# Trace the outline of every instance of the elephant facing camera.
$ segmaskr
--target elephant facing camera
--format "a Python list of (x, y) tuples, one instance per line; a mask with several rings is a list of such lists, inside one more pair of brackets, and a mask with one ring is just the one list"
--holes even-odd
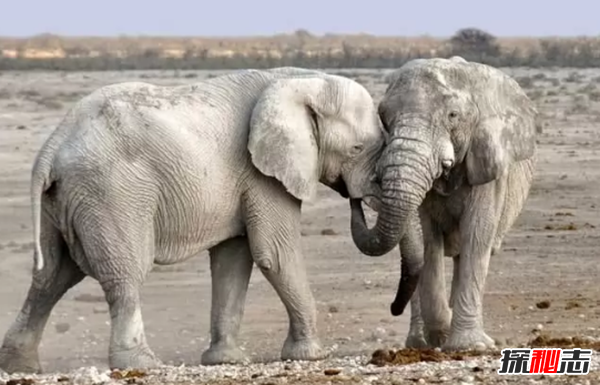
[[(536, 167), (536, 129), (539, 117), (535, 104), (513, 78), (497, 68), (454, 56), (450, 58), (411, 59), (395, 72), (378, 107), (378, 113), (390, 137), (376, 168), (381, 171), (382, 203), (375, 226), (368, 229), (359, 205), (352, 206), (352, 234), (354, 243), (364, 254), (376, 257), (386, 254), (399, 244), (401, 259), (401, 276), (395, 300), (390, 310), (395, 315), (402, 314), (406, 305), (411, 302), (411, 318), (406, 347), (439, 347), (447, 351), (494, 348), (496, 342), (484, 331), (483, 320), (484, 283), (486, 279), (491, 255), (498, 252), (504, 238), (522, 211), (530, 191)], [(444, 256), (453, 258), (454, 265), (450, 300), (446, 298)]]

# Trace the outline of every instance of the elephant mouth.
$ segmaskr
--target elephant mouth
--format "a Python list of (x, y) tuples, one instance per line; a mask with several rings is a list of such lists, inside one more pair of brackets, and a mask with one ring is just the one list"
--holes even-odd
[[(339, 194), (346, 199), (351, 198), (345, 182), (340, 176), (332, 183), (327, 184), (328, 186)], [(374, 194), (369, 194), (364, 196), (360, 199), (368, 206), (375, 211), (378, 212), (381, 206), (381, 202), (378, 196)]]
[(460, 187), (464, 183), (465, 172), (463, 167), (456, 167), (448, 171), (443, 173), (441, 177), (437, 178), (434, 182), (432, 187), (435, 192), (440, 195), (446, 197), (450, 195)]
[(446, 179), (444, 178), (440, 178), (436, 180), (435, 180), (433, 184), (433, 190), (439, 195), (446, 197), (450, 195), (451, 191), (450, 192), (450, 187)]
[(329, 184), (329, 187), (340, 194), (343, 198), (349, 198), (349, 193), (346, 184), (342, 178), (343, 177), (338, 177), (333, 183)]

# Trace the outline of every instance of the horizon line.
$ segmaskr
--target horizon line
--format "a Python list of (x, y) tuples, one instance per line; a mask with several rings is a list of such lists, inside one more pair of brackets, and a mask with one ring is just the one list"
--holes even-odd
[[(320, 34), (311, 32), (303, 28), (288, 32), (278, 32), (270, 35), (264, 34), (228, 35), (175, 35), (147, 34), (143, 33), (135, 34), (122, 33), (93, 35), (91, 34), (61, 34), (50, 32), (45, 32), (28, 35), (0, 35), (0, 39), (31, 39), (43, 37), (52, 37), (72, 39), (87, 38), (154, 38), (189, 39), (199, 38), (206, 39), (243, 39), (254, 38), (265, 39), (286, 36), (292, 36), (298, 34), (299, 31), (306, 32), (308, 36), (315, 38), (338, 37), (354, 37), (389, 38), (418, 38), (441, 39), (449, 39), (455, 35), (435, 35), (427, 34), (397, 35), (375, 34), (364, 32), (342, 33), (325, 32)], [(497, 39), (538, 39), (559, 38), (563, 39), (576, 38), (600, 38), (600, 35), (512, 35), (497, 35), (489, 33)], [(456, 30), (469, 29), (473, 27), (467, 27)], [(478, 28), (473, 28), (486, 32), (488, 31)]]

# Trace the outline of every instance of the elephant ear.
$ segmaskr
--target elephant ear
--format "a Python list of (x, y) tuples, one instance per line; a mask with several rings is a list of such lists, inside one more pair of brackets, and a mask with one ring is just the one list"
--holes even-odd
[(253, 109), (250, 121), (250, 127), (248, 147), (253, 164), (263, 174), (277, 179), (284, 185), (288, 192), (301, 201), (308, 200), (314, 197), (319, 179), (318, 152), (316, 137), (318, 111), (315, 104), (319, 93), (325, 85), (325, 80), (318, 78), (289, 78), (275, 81), (263, 91)]
[(467, 177), (471, 185), (478, 185), (487, 183), (498, 178), (506, 172), (512, 163), (532, 157), (535, 151), (535, 142), (537, 111), (532, 102), (513, 79), (493, 68), (473, 63), (476, 67), (476, 77), (473, 82), (476, 88), (474, 100), (479, 110), (479, 122), (472, 132), (470, 146), (466, 155)]

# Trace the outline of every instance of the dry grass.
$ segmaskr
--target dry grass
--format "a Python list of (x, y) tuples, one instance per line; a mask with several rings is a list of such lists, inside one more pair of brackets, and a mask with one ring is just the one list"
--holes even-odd
[(444, 352), (433, 349), (416, 349), (407, 348), (398, 350), (387, 350), (381, 349), (374, 352), (369, 363), (379, 366), (394, 365), (406, 365), (421, 362), (462, 361), (471, 357), (477, 357), (487, 355), (492, 355), (498, 352), (493, 351), (477, 351), (473, 350), (460, 352)]
[[(379, 349), (374, 352), (369, 363), (379, 366), (398, 365), (405, 365), (422, 362), (463, 361), (473, 357), (486, 356), (499, 356), (499, 350), (477, 351), (473, 350), (458, 352), (444, 352), (433, 349), (415, 349), (405, 348), (399, 350)], [(577, 336), (573, 337), (552, 337), (545, 333), (538, 335), (529, 341), (522, 347), (535, 348), (556, 348), (569, 349), (573, 348), (590, 349), (600, 352), (600, 342), (594, 339), (585, 338)]]

